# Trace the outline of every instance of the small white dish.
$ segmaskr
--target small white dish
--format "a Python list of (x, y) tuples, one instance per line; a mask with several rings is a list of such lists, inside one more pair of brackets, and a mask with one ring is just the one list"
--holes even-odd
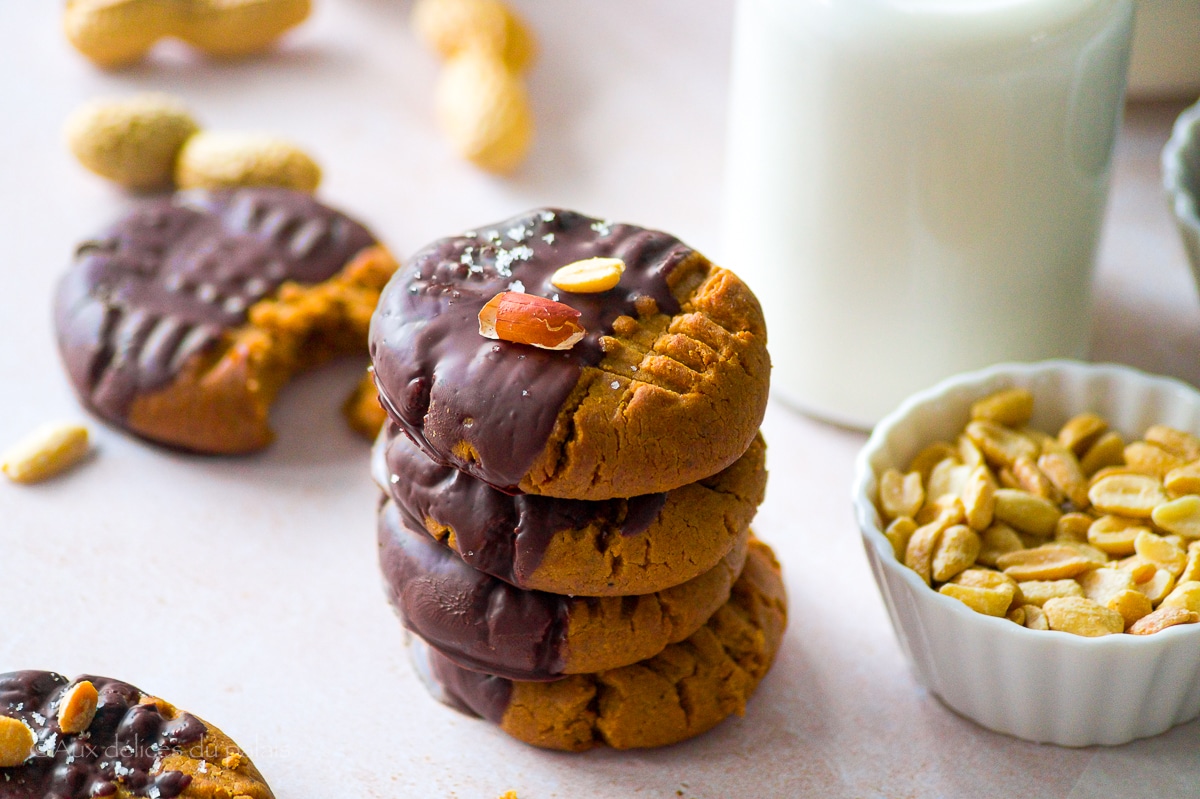
[(1200, 624), (1180, 625), (1149, 636), (1117, 635), (1089, 639), (1061, 632), (1029, 630), (1005, 619), (978, 614), (959, 601), (933, 591), (912, 571), (895, 558), (875, 505), (878, 475), (891, 466), (903, 469), (923, 446), (935, 440), (951, 440), (966, 426), (972, 401), (1005, 387), (1027, 387), (1035, 396), (1033, 427), (1054, 432), (1070, 417), (1087, 409), (1101, 414), (1128, 440), (1135, 440), (1151, 424), (1162, 423), (1200, 434), (1200, 393), (1183, 383), (1121, 366), (1050, 361), (1032, 364), (1005, 364), (950, 378), (910, 398), (877, 425), (857, 460), (852, 498), (868, 557), (898, 639), (919, 680), (953, 710), (991, 729), (1028, 740), (1069, 746), (1114, 745), (1157, 734), (1200, 715)]
[(1172, 134), (1162, 153), (1163, 184), (1186, 249), (1197, 285), (1200, 290), (1200, 102), (1183, 112), (1175, 122)]

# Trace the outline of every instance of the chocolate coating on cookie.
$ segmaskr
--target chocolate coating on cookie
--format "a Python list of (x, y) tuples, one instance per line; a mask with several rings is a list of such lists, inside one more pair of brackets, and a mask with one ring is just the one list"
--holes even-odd
[(519, 589), (472, 568), (447, 547), (405, 524), (392, 501), (380, 510), (378, 533), (381, 565), (389, 598), (407, 627), (465, 667), (522, 680), (554, 680), (564, 675), (617, 667), (649, 657), (695, 631), (725, 601), (744, 561), (749, 530), (721, 563), (696, 578), (657, 593), (633, 597), (586, 598)]
[(658, 516), (667, 500), (665, 492), (631, 498), (597, 501), (571, 500), (524, 494), (509, 495), (461, 471), (431, 460), (393, 423), (388, 424), (382, 442), (383, 472), (381, 486), (391, 494), (408, 524), (418, 529), (425, 529), (429, 520), (454, 531), (458, 551), (472, 567), (525, 588), (540, 565), (552, 538), (562, 530), (581, 530), (593, 525), (612, 529), (621, 535), (629, 536), (644, 532)]
[(708, 730), (733, 713), (739, 713), (769, 669), (780, 645), (786, 624), (786, 596), (777, 563), (768, 547), (753, 540), (744, 570), (729, 599), (704, 626), (687, 639), (668, 647), (652, 658), (620, 668), (589, 674), (574, 675), (555, 682), (518, 681), (464, 669), (416, 636), (412, 642), (414, 661), (435, 696), (457, 708), (487, 718), (515, 737), (538, 747), (576, 751), (602, 744), (621, 749), (670, 745)]
[[(42, 671), (20, 671), (0, 675), (0, 714), (20, 720), (36, 734), (34, 754), (20, 766), (0, 769), (0, 797), (75, 799), (116, 795), (119, 788), (131, 795), (167, 799), (182, 795), (192, 781), (192, 776), (176, 770), (160, 770), (165, 757), (199, 742), (208, 730), (202, 722), (186, 712), (168, 716), (155, 703), (143, 703), (144, 694), (126, 682), (86, 675), (73, 682), (58, 674)], [(85, 733), (65, 734), (57, 724), (58, 707), (70, 686), (89, 680), (100, 693), (96, 713)]]
[(83, 402), (100, 416), (121, 426), (137, 398), (170, 385), (192, 358), (214, 347), (223, 334), (246, 323), (250, 306), (274, 293), (285, 280), (311, 285), (333, 277), (359, 252), (376, 243), (365, 227), (303, 193), (271, 188), (249, 188), (214, 192), (186, 192), (144, 203), (101, 235), (79, 247), (73, 265), (59, 286), (55, 311), (59, 348), (69, 376)]
[[(611, 334), (617, 317), (638, 317), (638, 303), (651, 298), (661, 313), (676, 314), (680, 307), (667, 281), (673, 270), (695, 252), (671, 235), (630, 225), (612, 224), (567, 210), (537, 210), (462, 236), (443, 239), (418, 252), (386, 288), (372, 325), (370, 348), (381, 398), (390, 413), (430, 458), (462, 470), (503, 490), (516, 491), (546, 446), (562, 408), (579, 381), (583, 368), (598, 366), (604, 356), (601, 339)], [(568, 351), (550, 351), (481, 337), (478, 332), (478, 312), (489, 299), (508, 289), (560, 300), (581, 312), (580, 323), (588, 333)], [(566, 294), (549, 283), (552, 275), (560, 266), (593, 256), (622, 258), (627, 267), (617, 288), (597, 294)]]
[(526, 494), (508, 495), (459, 470), (432, 462), (394, 423), (389, 423), (377, 439), (371, 467), (377, 484), (394, 500), (408, 525), (425, 530), (454, 549), (467, 564), (521, 588), (584, 596), (620, 596), (653, 593), (691, 579), (713, 567), (733, 546), (750, 523), (766, 489), (765, 444), (759, 436), (744, 455), (716, 476), (666, 492), (625, 499), (585, 501)]

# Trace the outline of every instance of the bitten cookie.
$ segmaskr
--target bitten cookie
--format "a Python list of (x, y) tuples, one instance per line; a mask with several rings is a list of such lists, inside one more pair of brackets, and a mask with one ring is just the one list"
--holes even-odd
[(654, 747), (675, 743), (705, 732), (733, 713), (739, 714), (769, 668), (780, 645), (786, 623), (786, 597), (778, 566), (768, 546), (752, 539), (744, 570), (727, 602), (696, 633), (647, 660), (610, 671), (569, 677), (555, 682), (518, 682), (461, 668), (414, 636), (412, 643), (415, 664), (435, 696), (463, 710), (487, 718), (518, 739), (543, 748), (578, 751), (602, 744), (620, 749)]
[(757, 435), (745, 455), (713, 477), (663, 493), (600, 501), (567, 500), (526, 494), (508, 495), (456, 469), (432, 462), (392, 423), (380, 434), (373, 455), (373, 473), (380, 487), (396, 502), (410, 527), (423, 529), (455, 550), (467, 564), (521, 588), (584, 596), (621, 596), (651, 593), (682, 583), (714, 567), (743, 536), (765, 494), (765, 442)]
[(395, 269), (395, 262), (362, 225), (304, 194), (281, 189), (254, 188), (212, 192), (186, 192), (143, 204), (96, 239), (80, 245), (73, 266), (61, 282), (56, 301), (56, 325), (60, 351), (69, 376), (82, 401), (100, 417), (152, 441), (199, 452), (240, 453), (263, 448), (273, 439), (267, 416), (275, 396), (293, 374), (338, 354), (365, 352), (367, 327), (380, 290)]
[(200, 799), (273, 799), (269, 788), (246, 754), (218, 729), (126, 683), (102, 677), (82, 676), (73, 681), (46, 671), (20, 671), (0, 675), (0, 793), (1, 797), (76, 799), (101, 796)]
[[(370, 348), (381, 398), (389, 413), (430, 457), (505, 490), (576, 499), (600, 500), (666, 491), (714, 475), (742, 455), (753, 440), (765, 411), (769, 368), (765, 327), (757, 299), (738, 278), (667, 234), (593, 219), (570, 211), (540, 210), (457, 237), (440, 240), (423, 250), (387, 285), (371, 325)], [(495, 295), (508, 290), (557, 300), (577, 310), (586, 335), (568, 350), (549, 350), (482, 337), (478, 313)], [(623, 260), (624, 272), (615, 288), (597, 293), (569, 293), (551, 284), (552, 274), (562, 266), (596, 256)]]
[(406, 626), (461, 666), (520, 680), (553, 680), (565, 674), (589, 673), (624, 666), (655, 655), (668, 645), (694, 633), (725, 601), (744, 563), (749, 532), (747, 527), (731, 551), (711, 569), (689, 581), (657, 593), (633, 597), (584, 598), (519, 589), (470, 567), (450, 549), (404, 523), (394, 503), (388, 500), (380, 510), (378, 528), (381, 566), (388, 597)]

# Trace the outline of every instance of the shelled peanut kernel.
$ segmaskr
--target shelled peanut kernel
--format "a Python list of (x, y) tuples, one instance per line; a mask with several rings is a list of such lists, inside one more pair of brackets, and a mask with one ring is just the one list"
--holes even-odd
[(1200, 436), (1163, 425), (1149, 427), (1141, 440), (1128, 443), (1097, 414), (1087, 412), (1069, 419), (1054, 436), (1028, 427), (1034, 398), (1026, 389), (1014, 388), (994, 393), (972, 404), (970, 421), (955, 441), (935, 441), (916, 453), (905, 470), (889, 469), (879, 476), (878, 507), (896, 556), (938, 592), (957, 599), (981, 614), (1007, 618), (1030, 629), (1055, 630), (1091, 637), (1115, 633), (1150, 634), (1174, 625), (1200, 623)]

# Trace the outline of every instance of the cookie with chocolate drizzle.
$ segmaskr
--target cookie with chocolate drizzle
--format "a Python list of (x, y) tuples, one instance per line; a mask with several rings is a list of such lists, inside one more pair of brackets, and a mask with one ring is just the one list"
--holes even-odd
[(526, 494), (508, 495), (467, 474), (432, 461), (392, 422), (380, 434), (373, 453), (372, 471), (377, 484), (395, 502), (405, 523), (442, 541), (472, 567), (521, 588), (583, 596), (625, 596), (652, 593), (686, 582), (714, 567), (741, 540), (766, 492), (765, 442), (757, 435), (745, 455), (713, 477), (662, 493), (599, 501), (570, 500)]
[(154, 442), (205, 453), (243, 453), (263, 448), (273, 439), (268, 420), (270, 404), (292, 375), (337, 355), (365, 353), (367, 327), (381, 289), (397, 265), (364, 226), (302, 193), (273, 188), (246, 188), (211, 192), (183, 192), (142, 203), (112, 227), (78, 248), (73, 265), (60, 284), (54, 309), (59, 349), (68, 374), (83, 403), (101, 418)]
[(745, 561), (749, 530), (745, 527), (733, 549), (713, 567), (695, 578), (659, 592), (633, 597), (578, 597), (519, 589), (470, 567), (452, 550), (405, 523), (394, 502), (387, 501), (379, 511), (378, 532), (381, 565), (389, 600), (407, 627), (463, 667), (520, 680), (552, 680), (568, 674), (588, 673), (620, 667), (652, 656), (694, 633), (726, 601)]
[[(82, 676), (72, 681), (55, 673), (43, 671), (20, 671), (0, 674), (0, 729), (9, 734), (0, 735), (0, 796), (4, 799), (88, 799), (92, 797), (150, 797), (154, 799), (221, 799), (274, 799), (262, 776), (240, 748), (213, 726), (124, 682), (96, 676)], [(75, 694), (85, 695), (85, 700), (75, 701)]]
[[(371, 325), (370, 348), (380, 398), (390, 415), (429, 457), (504, 490), (572, 499), (600, 500), (664, 492), (709, 477), (735, 462), (752, 443), (765, 411), (769, 374), (765, 327), (759, 303), (739, 279), (670, 235), (630, 225), (612, 223), (564, 210), (542, 209), (462, 235), (437, 241), (415, 255), (385, 288)], [(487, 302), (503, 291), (517, 291), (560, 302), (576, 310), (586, 335), (567, 350), (550, 350), (481, 336), (479, 314)], [(619, 258), (626, 268), (615, 288), (595, 293), (568, 293), (552, 285), (551, 275), (563, 265), (594, 257)]]
[(415, 636), (409, 641), (416, 668), (435, 697), (469, 714), (486, 718), (520, 741), (545, 748), (580, 752), (601, 744), (620, 749), (664, 746), (699, 735), (734, 713), (740, 714), (770, 667), (779, 648), (786, 624), (787, 601), (778, 565), (767, 545), (752, 539), (743, 573), (732, 588), (730, 599), (694, 634), (651, 658), (624, 667), (547, 682), (517, 681), (463, 668)]

